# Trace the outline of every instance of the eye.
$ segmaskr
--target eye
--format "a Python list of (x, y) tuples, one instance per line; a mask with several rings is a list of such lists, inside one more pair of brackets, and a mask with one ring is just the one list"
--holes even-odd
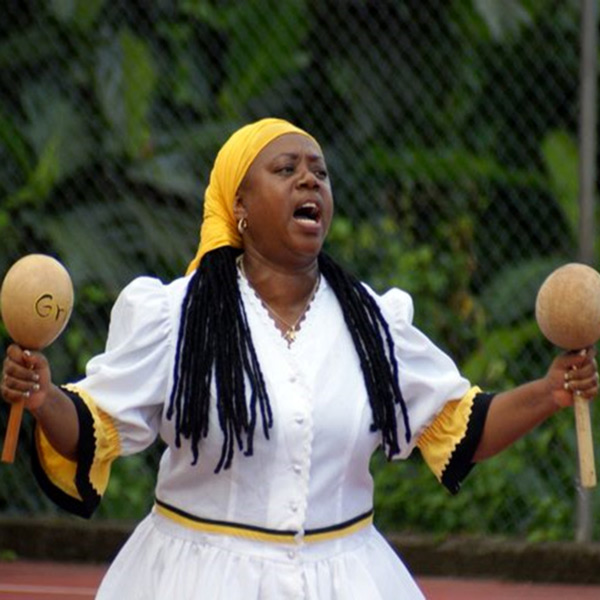
[(291, 164), (286, 164), (280, 166), (275, 169), (275, 172), (282, 175), (290, 175), (294, 173), (295, 171), (295, 165)]
[(322, 180), (326, 180), (328, 177), (328, 171), (325, 169), (317, 169), (316, 171), (315, 169), (315, 174), (318, 178)]

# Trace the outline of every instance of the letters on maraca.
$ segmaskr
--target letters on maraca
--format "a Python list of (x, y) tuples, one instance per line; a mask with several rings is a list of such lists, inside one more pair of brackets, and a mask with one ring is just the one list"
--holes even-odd
[(51, 293), (45, 293), (36, 300), (34, 307), (35, 312), (42, 318), (50, 318), (54, 317), (54, 320), (57, 321), (66, 314), (66, 308), (61, 307), (59, 303)]

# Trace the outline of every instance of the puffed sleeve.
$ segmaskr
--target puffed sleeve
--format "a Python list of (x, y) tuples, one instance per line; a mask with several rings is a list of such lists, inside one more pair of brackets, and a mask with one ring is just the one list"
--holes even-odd
[(142, 451), (156, 439), (160, 425), (162, 410), (168, 392), (173, 352), (173, 329), (174, 309), (166, 287), (157, 279), (145, 277), (135, 280), (122, 291), (113, 307), (105, 351), (91, 360), (87, 365), (85, 379), (62, 387), (75, 405), (79, 422), (78, 462), (67, 460), (54, 450), (39, 427), (35, 431), (34, 471), (41, 486), (51, 499), (63, 508), (81, 516), (90, 516), (97, 506), (108, 483), (111, 465), (116, 457)]
[[(395, 343), (401, 391), (407, 407), (412, 438), (395, 458), (406, 458), (416, 446), (439, 481), (453, 493), (457, 492), (461, 483), (473, 466), (472, 459), (480, 439), (488, 409), (493, 395), (484, 393), (462, 376), (453, 360), (417, 328), (413, 324), (414, 307), (411, 296), (400, 289), (392, 289), (381, 297), (383, 312), (390, 326), (390, 331)], [(405, 433), (402, 415), (398, 413), (398, 440), (404, 440)]]

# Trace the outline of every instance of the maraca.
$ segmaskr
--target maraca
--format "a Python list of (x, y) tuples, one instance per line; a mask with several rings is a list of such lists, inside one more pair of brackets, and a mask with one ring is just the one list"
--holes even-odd
[[(41, 350), (53, 342), (65, 328), (72, 312), (74, 297), (73, 286), (68, 272), (60, 262), (49, 256), (41, 254), (30, 254), (16, 261), (5, 275), (0, 292), (0, 310), (3, 322), (11, 338), (24, 349)], [(12, 404), (1, 458), (3, 462), (13, 463), (14, 459), (24, 405), (23, 401)]]
[[(570, 351), (577, 351), (593, 345), (600, 339), (600, 274), (589, 266), (578, 263), (569, 263), (557, 269), (549, 275), (540, 288), (537, 296), (535, 309), (536, 317), (540, 329), (547, 339), (560, 348)], [(583, 398), (575, 394), (574, 401), (581, 485), (587, 489), (596, 486), (596, 475), (589, 403)]]

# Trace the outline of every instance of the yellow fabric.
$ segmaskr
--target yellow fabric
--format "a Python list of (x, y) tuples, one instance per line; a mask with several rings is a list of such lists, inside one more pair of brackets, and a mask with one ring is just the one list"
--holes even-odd
[[(77, 394), (84, 402), (92, 415), (95, 441), (95, 453), (89, 475), (90, 482), (99, 495), (103, 494), (108, 484), (111, 464), (120, 454), (120, 442), (118, 433), (111, 417), (96, 406), (92, 398), (84, 391), (73, 385), (66, 385), (65, 388)], [(67, 459), (58, 453), (48, 441), (41, 428), (36, 427), (36, 442), (40, 463), (49, 480), (57, 487), (70, 496), (82, 500), (75, 484), (77, 463)]]
[[(154, 510), (163, 516), (186, 527), (207, 533), (227, 535), (263, 542), (290, 543), (295, 542), (295, 534), (282, 532), (282, 533), (263, 531), (240, 527), (233, 525), (196, 521), (155, 503)], [(360, 530), (373, 523), (373, 515), (371, 514), (348, 526), (335, 530), (312, 533), (307, 533), (304, 537), (305, 542), (314, 542), (338, 539)]]
[(203, 220), (200, 232), (200, 244), (196, 255), (186, 270), (188, 274), (195, 270), (206, 253), (222, 246), (242, 247), (242, 239), (238, 231), (233, 211), (236, 192), (253, 161), (263, 148), (275, 139), (285, 134), (294, 133), (307, 136), (318, 145), (315, 139), (303, 130), (282, 119), (266, 118), (245, 126), (234, 132), (220, 150), (216, 158), (205, 194)]
[(456, 447), (465, 436), (472, 410), (475, 396), (482, 391), (477, 387), (472, 387), (461, 399), (448, 402), (436, 418), (424, 431), (419, 438), (417, 445), (421, 452), (424, 459), (436, 477), (440, 480)]
[(40, 464), (49, 480), (53, 485), (72, 497), (82, 501), (82, 499), (76, 488), (75, 479), (77, 463), (67, 459), (55, 451), (39, 426), (35, 428), (35, 441)]

